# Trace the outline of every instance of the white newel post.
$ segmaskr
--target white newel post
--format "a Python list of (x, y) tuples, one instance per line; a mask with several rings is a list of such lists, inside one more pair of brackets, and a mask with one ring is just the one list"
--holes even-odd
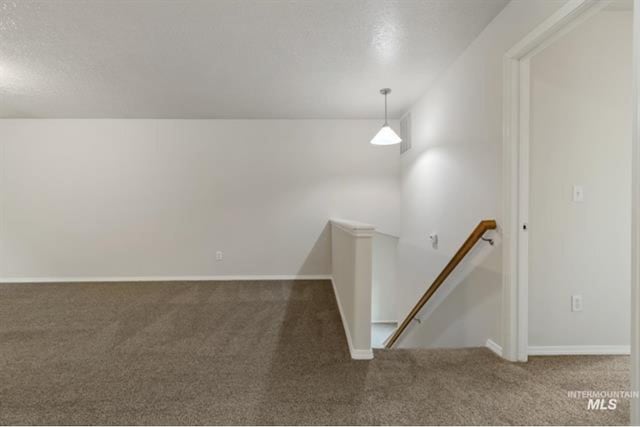
[(372, 255), (373, 237), (375, 230), (373, 226), (353, 221), (337, 220), (331, 220), (332, 256), (332, 272), (334, 291), (342, 319), (350, 352), (353, 359), (373, 359), (373, 354), (371, 346), (372, 276)]

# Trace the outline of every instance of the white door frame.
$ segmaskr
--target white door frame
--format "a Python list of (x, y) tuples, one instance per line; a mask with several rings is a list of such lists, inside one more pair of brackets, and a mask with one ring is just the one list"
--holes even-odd
[(512, 361), (528, 361), (528, 239), (527, 226), (529, 210), (529, 121), (530, 89), (529, 80), (530, 58), (580, 23), (607, 5), (609, 0), (570, 0), (556, 12), (515, 45), (505, 54), (503, 74), (504, 78), (503, 133), (503, 174), (504, 214), (502, 227), (503, 235), (503, 357)]
[[(634, 0), (633, 43), (633, 104), (634, 112), (633, 116), (632, 159), (632, 251), (631, 263), (632, 265), (631, 316), (631, 390), (640, 392), (640, 74), (640, 0)], [(631, 403), (631, 425), (640, 425), (640, 398), (634, 398)]]

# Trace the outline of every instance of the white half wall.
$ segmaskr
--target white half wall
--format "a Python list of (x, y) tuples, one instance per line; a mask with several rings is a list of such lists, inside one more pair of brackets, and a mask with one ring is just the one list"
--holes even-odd
[(332, 282), (349, 349), (353, 359), (373, 359), (373, 353), (371, 344), (372, 294), (372, 253), (374, 232), (375, 228), (371, 225), (358, 222), (332, 219), (331, 224), (332, 254)]
[[(564, 0), (511, 1), (411, 109), (413, 148), (401, 156), (401, 233), (398, 251), (399, 273), (398, 308), (404, 317), (480, 220), (494, 218), (501, 226), (502, 212), (502, 122), (503, 60), (505, 52), (564, 4)], [(502, 271), (501, 248), (499, 242), (481, 262), (464, 277), (441, 306), (434, 309), (427, 320), (410, 332), (401, 342), (401, 346), (420, 347), (453, 346), (484, 346), (489, 338), (499, 346), (503, 344), (501, 327)], [(433, 249), (427, 235), (433, 232), (439, 233), (440, 244), (438, 249)]]
[[(368, 142), (380, 126), (380, 121), (368, 120), (0, 120), (0, 279), (21, 279), (90, 277), (107, 278), (278, 275), (330, 275), (331, 267), (329, 217), (355, 218), (375, 224), (380, 230), (397, 235), (399, 227), (398, 147), (373, 147)], [(216, 262), (216, 251), (223, 251), (223, 260)]]
[[(529, 263), (528, 303), (529, 354), (547, 354), (557, 347), (562, 351), (573, 348), (579, 354), (588, 351), (628, 352), (630, 341), (631, 225), (632, 21), (632, 10), (602, 10), (580, 23), (530, 59), (530, 131)], [(573, 294), (583, 297), (583, 311), (573, 312), (571, 301)], [(584, 200), (574, 201), (573, 186), (582, 187)]]

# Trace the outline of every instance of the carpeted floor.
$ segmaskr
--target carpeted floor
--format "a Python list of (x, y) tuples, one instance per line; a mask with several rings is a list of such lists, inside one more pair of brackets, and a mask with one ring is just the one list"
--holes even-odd
[(351, 361), (330, 283), (325, 281), (298, 282), (236, 282), (0, 285), (0, 424), (10, 424), (629, 424), (629, 403), (623, 400), (614, 411), (588, 411), (584, 400), (568, 399), (567, 390), (628, 390), (629, 357), (535, 357), (527, 365), (504, 362), (486, 349), (432, 350), (377, 350), (373, 361)]

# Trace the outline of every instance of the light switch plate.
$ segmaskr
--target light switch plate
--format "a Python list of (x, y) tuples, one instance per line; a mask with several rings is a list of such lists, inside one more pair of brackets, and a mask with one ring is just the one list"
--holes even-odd
[(582, 185), (574, 185), (573, 188), (573, 201), (577, 203), (583, 202), (584, 200), (584, 189)]
[(429, 240), (430, 238), (433, 249), (438, 249), (439, 238), (437, 233), (434, 232), (429, 235)]

